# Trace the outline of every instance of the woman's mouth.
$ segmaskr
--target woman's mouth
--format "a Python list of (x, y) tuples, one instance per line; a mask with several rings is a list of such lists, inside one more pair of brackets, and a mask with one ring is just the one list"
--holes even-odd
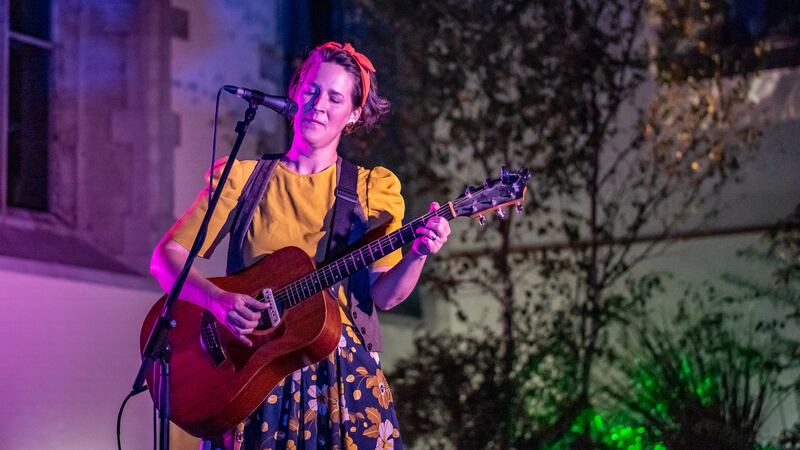
[(325, 127), (325, 124), (320, 121), (311, 118), (307, 118), (307, 119), (303, 120), (307, 123), (318, 125), (324, 127)]

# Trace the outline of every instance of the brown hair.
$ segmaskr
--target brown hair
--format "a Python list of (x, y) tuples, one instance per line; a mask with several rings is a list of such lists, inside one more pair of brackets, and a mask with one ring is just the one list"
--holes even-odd
[[(354, 108), (362, 104), (362, 87), (361, 72), (358, 64), (354, 57), (344, 50), (327, 47), (318, 47), (311, 51), (292, 76), (289, 86), (288, 93), (290, 98), (294, 98), (301, 81), (315, 62), (327, 62), (334, 63), (344, 68), (351, 76), (353, 86), (351, 99)], [(374, 73), (368, 73), (370, 80), (368, 94), (359, 118), (353, 129), (362, 128), (368, 131), (376, 126), (381, 118), (390, 111), (390, 102), (385, 98), (378, 95), (376, 78)]]

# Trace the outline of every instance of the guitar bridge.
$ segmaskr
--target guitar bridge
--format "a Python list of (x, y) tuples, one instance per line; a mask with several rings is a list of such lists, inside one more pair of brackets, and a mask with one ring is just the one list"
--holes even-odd
[(216, 325), (216, 321), (212, 313), (205, 310), (202, 315), (201, 336), (201, 341), (204, 348), (211, 358), (216, 368), (222, 365), (227, 358), (227, 356), (221, 344), (218, 331)]
[(280, 323), (281, 319), (280, 309), (278, 307), (271, 289), (266, 288), (261, 291), (266, 305), (266, 312), (270, 322), (272, 328), (276, 327)]

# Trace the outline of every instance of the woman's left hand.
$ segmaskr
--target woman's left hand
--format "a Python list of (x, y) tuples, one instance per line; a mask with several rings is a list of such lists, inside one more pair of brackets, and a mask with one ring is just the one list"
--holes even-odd
[[(427, 220), (424, 226), (419, 227), (415, 230), (418, 237), (413, 242), (411, 251), (420, 256), (425, 256), (439, 252), (447, 240), (451, 231), (448, 221), (442, 217), (438, 216), (433, 216)], [(430, 203), (429, 212), (433, 212), (439, 209), (439, 204), (435, 202)]]

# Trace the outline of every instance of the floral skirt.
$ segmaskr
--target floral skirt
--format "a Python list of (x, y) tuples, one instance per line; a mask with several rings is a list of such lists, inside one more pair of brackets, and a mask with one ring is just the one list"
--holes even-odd
[[(403, 449), (391, 391), (380, 366), (378, 354), (366, 350), (353, 326), (343, 325), (338, 347), (325, 359), (295, 372), (280, 382), (270, 393), (264, 402), (235, 433), (234, 446), (245, 450), (339, 449), (344, 450), (367, 449)], [(212, 449), (211, 443), (204, 441), (200, 449)]]

